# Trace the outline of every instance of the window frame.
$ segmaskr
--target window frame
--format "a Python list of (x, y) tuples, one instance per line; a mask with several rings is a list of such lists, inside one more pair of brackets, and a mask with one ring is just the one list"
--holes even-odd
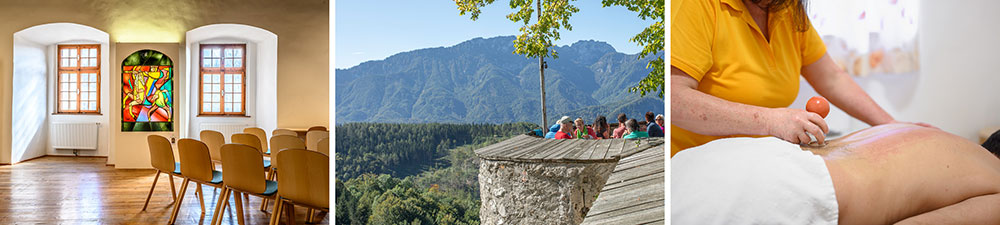
[[(101, 90), (101, 48), (100, 44), (57, 44), (56, 73), (56, 89), (55, 114), (76, 114), (101, 115), (101, 107), (102, 103)], [(62, 77), (63, 73), (69, 73), (75, 75), (76, 79), (75, 83), (77, 92), (75, 102), (76, 106), (75, 110), (63, 109), (61, 103), (63, 102), (62, 95), (62, 86), (63, 82)], [(95, 74), (95, 78), (96, 90), (90, 90), (96, 92), (96, 99), (94, 99), (96, 106), (94, 110), (85, 110), (81, 108), (83, 100), (81, 99), (83, 93), (82, 88), (82, 74), (89, 74), (91, 73)], [(85, 67), (81, 64), (83, 56), (80, 49), (91, 49), (96, 51), (96, 65)], [(62, 49), (74, 49), (76, 52), (76, 67), (63, 66), (62, 62), (63, 56)]]
[[(246, 110), (247, 88), (246, 89), (247, 73), (246, 67), (247, 65), (247, 50), (245, 42), (240, 44), (200, 44), (198, 49), (199, 57), (198, 85), (199, 93), (198, 100), (199, 116), (216, 116), (239, 117), (249, 117)], [(227, 91), (225, 88), (225, 74), (240, 74), (240, 96), (241, 94), (239, 112), (226, 112), (225, 107), (225, 96)], [(220, 84), (220, 100), (218, 103), (221, 112), (206, 112), (204, 99), (205, 95), (205, 74), (218, 74), (220, 78), (219, 86)], [(226, 48), (237, 48), (241, 49), (241, 56), (240, 54), (241, 63), (240, 67), (225, 67), (225, 62), (226, 58), (224, 53)], [(207, 48), (220, 50), (220, 62), (219, 67), (212, 67), (208, 68), (204, 67), (205, 56), (204, 51)]]

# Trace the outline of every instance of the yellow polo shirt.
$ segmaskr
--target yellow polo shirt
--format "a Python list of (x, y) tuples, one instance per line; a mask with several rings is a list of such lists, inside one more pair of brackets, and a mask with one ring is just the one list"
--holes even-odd
[[(672, 0), (671, 5), (671, 65), (685, 72), (699, 82), (697, 90), (733, 102), (772, 108), (789, 106), (795, 99), (798, 93), (801, 68), (819, 60), (826, 52), (825, 45), (811, 25), (806, 32), (797, 32), (789, 9), (770, 13), (768, 23), (770, 42), (765, 37), (741, 0)], [(722, 137), (702, 135), (671, 125), (671, 156), (684, 149), (697, 146)]]

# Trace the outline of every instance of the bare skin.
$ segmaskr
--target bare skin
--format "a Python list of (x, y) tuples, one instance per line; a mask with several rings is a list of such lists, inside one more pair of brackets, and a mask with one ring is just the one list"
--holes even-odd
[(960, 137), (936, 129), (910, 124), (888, 124), (862, 130), (832, 141), (822, 147), (803, 146), (803, 150), (808, 150), (824, 158), (833, 181), (840, 212), (840, 224), (1000, 224), (1000, 159), (982, 147)]

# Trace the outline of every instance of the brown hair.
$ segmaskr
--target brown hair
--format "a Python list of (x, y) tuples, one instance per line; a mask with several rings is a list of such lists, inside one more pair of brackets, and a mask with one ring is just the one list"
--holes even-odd
[[(787, 8), (787, 9), (791, 10), (791, 17), (795, 30), (799, 32), (805, 32), (811, 27), (806, 10), (808, 4), (807, 0), (772, 0), (765, 6), (760, 6), (770, 13), (773, 12), (778, 12)], [(758, 4), (763, 0), (749, 0), (754, 4)]]

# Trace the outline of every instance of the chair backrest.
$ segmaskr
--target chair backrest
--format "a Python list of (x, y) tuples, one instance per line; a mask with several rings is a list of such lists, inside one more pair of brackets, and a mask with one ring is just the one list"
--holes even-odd
[(175, 164), (172, 146), (167, 138), (157, 135), (149, 135), (147, 138), (150, 154), (151, 164), (154, 168), (163, 172), (172, 173), (175, 169)]
[(320, 139), (329, 137), (329, 132), (327, 131), (308, 131), (307, 134), (306, 140), (307, 148), (310, 150), (318, 150), (317, 146)]
[(305, 149), (306, 147), (304, 141), (300, 139), (296, 136), (284, 135), (279, 135), (271, 137), (271, 147), (272, 145), (271, 160), (272, 166), (275, 166), (277, 163), (277, 152), (286, 149)]
[(315, 207), (329, 208), (329, 157), (319, 152), (301, 149), (287, 149), (278, 153), (279, 156), (277, 165), (279, 173), (277, 174), (278, 188), (279, 195), (283, 198), (287, 199), (299, 204), (303, 204)]
[(208, 146), (204, 143), (198, 140), (185, 138), (178, 141), (178, 152), (180, 157), (180, 161), (182, 165), (181, 171), (184, 176), (194, 180), (205, 182), (210, 182), (213, 178), (213, 164), (212, 164)]
[(263, 153), (263, 149), (261, 148), (260, 143), (256, 135), (245, 133), (236, 133), (238, 134), (233, 134), (231, 138), (232, 142), (232, 143), (241, 144), (247, 145)]
[(238, 190), (256, 193), (262, 193), (266, 190), (265, 175), (262, 156), (262, 153), (250, 146), (242, 144), (227, 144), (222, 147), (223, 172), (224, 170), (223, 182), (228, 186)]
[(262, 152), (266, 152), (269, 149), (267, 133), (263, 129), (255, 127), (249, 127), (244, 129), (244, 133), (247, 133), (252, 134), (258, 138), (259, 142), (260, 149)]
[(286, 135), (280, 135), (276, 136), (273, 136), (270, 141), (271, 141), (272, 151), (272, 155), (274, 155), (276, 151), (279, 151), (283, 149), (305, 149), (306, 147), (304, 141), (300, 139), (296, 136)]
[(200, 137), (201, 141), (208, 146), (211, 159), (217, 161), (221, 161), (221, 146), (225, 144), (225, 139), (224, 135), (220, 132), (212, 130), (204, 130), (200, 132)]
[(316, 130), (321, 131), (328, 131), (328, 129), (324, 126), (314, 126), (309, 128), (308, 127), (307, 131), (312, 131)]
[(320, 139), (317, 145), (317, 151), (318, 151), (327, 155), (328, 156), (330, 155), (329, 150), (330, 146), (329, 145), (329, 138), (324, 138)]
[(272, 136), (285, 135), (298, 136), (298, 133), (294, 131), (287, 129), (283, 129), (283, 128), (281, 129), (277, 129), (273, 131), (272, 132)]

